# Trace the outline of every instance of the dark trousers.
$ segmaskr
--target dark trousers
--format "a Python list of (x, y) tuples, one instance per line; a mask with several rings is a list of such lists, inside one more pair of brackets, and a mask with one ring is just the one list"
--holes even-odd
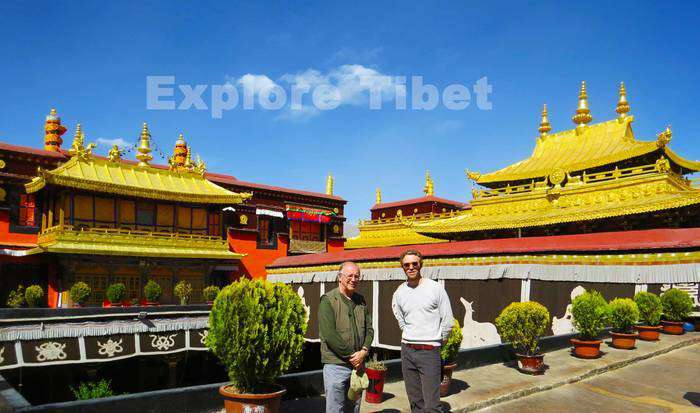
[(417, 350), (410, 347), (403, 343), (401, 349), (402, 370), (406, 391), (410, 404), (411, 412), (416, 413), (441, 413), (439, 388), (441, 380), (441, 364), (439, 346), (431, 350)]

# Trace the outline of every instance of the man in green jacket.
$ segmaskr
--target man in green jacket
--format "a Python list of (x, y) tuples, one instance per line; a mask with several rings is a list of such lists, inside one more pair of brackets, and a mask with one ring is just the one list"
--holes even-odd
[(323, 369), (324, 385), (326, 397), (326, 413), (359, 412), (361, 398), (356, 401), (347, 400), (347, 393), (353, 368), (360, 371), (364, 370), (364, 361), (368, 354), (374, 333), (372, 326), (372, 320), (364, 297), (355, 292), (361, 280), (360, 268), (354, 262), (346, 262), (340, 265), (338, 276), (338, 287), (325, 294), (321, 298), (319, 308), (319, 318), (321, 345), (321, 360), (324, 365)]

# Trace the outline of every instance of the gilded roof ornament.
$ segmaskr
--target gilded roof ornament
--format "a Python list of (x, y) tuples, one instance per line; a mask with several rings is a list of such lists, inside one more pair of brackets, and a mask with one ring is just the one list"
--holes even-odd
[(624, 119), (627, 115), (630, 110), (629, 103), (626, 96), (626, 90), (624, 84), (624, 82), (620, 82), (619, 93), (619, 98), (617, 106), (616, 111), (619, 115), (619, 119)]
[(206, 166), (205, 162), (201, 159), (199, 155), (196, 156), (196, 161), (193, 167), (193, 172), (203, 175), (206, 171)]
[(194, 166), (194, 165), (191, 159), (191, 149), (189, 145), (188, 144), (184, 163), (183, 167), (187, 170), (192, 170)]
[(46, 117), (45, 126), (44, 149), (50, 151), (59, 152), (63, 141), (61, 137), (67, 130), (65, 126), (61, 125), (61, 120), (57, 113), (56, 109), (52, 108), (49, 115)]
[(379, 188), (377, 188), (375, 194), (376, 198), (375, 199), (375, 203), (378, 205), (382, 203), (382, 196), (381, 189)]
[(664, 147), (670, 143), (672, 136), (671, 127), (669, 124), (666, 129), (662, 132), (657, 135), (657, 141), (656, 143), (659, 148), (663, 148)]
[(476, 182), (480, 179), (481, 175), (481, 173), (475, 171), (471, 171), (467, 170), (466, 172), (468, 179), (472, 180), (472, 181)]
[(333, 195), (334, 180), (333, 176), (329, 173), (326, 180), (326, 187), (325, 191), (326, 195)]
[(572, 118), (573, 122), (580, 127), (584, 126), (588, 123), (592, 121), (592, 117), (589, 110), (587, 97), (586, 86), (585, 81), (582, 81), (580, 90), (578, 107), (575, 113), (576, 113)]
[(108, 153), (108, 160), (111, 162), (120, 162), (121, 158), (122, 152), (119, 148), (115, 143)]
[(81, 124), (77, 124), (76, 130), (72, 144), (70, 150), (68, 151), (71, 156), (76, 156), (85, 159), (89, 158), (92, 154), (92, 150), (95, 146), (94, 142), (90, 144), (86, 147), (84, 145), (84, 134), (81, 127)]
[(434, 183), (432, 179), (428, 170), (426, 170), (425, 181), (425, 183), (423, 191), (424, 192), (426, 196), (434, 196)]
[(541, 116), (541, 122), (538, 131), (540, 132), (540, 136), (545, 136), (549, 132), (552, 130), (551, 126), (548, 120), (547, 104), (544, 104)]
[(172, 157), (169, 158), (168, 162), (173, 170), (185, 167), (184, 166), (187, 153), (187, 144), (182, 134), (181, 133), (176, 141)]
[(138, 166), (142, 167), (149, 166), (149, 162), (153, 159), (153, 156), (149, 154), (151, 153), (150, 142), (151, 135), (148, 129), (147, 123), (143, 123), (140, 139), (140, 143), (137, 149), (139, 153), (135, 156), (139, 161)]

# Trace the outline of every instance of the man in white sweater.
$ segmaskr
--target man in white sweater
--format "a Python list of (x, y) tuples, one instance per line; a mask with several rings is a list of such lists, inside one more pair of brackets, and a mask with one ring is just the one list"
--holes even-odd
[(439, 389), (441, 378), (440, 346), (445, 343), (453, 325), (454, 320), (448, 296), (442, 285), (435, 281), (421, 276), (422, 256), (418, 251), (409, 250), (400, 255), (400, 261), (407, 278), (406, 282), (400, 285), (395, 292), (392, 299), (392, 309), (402, 332), (402, 347), (401, 351), (402, 371), (407, 394), (412, 412), (441, 412)]

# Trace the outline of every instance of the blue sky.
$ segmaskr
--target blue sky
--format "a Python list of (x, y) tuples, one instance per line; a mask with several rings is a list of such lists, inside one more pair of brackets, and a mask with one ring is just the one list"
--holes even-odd
[[(464, 177), (464, 168), (486, 173), (528, 156), (533, 148), (542, 103), (548, 104), (553, 131), (571, 128), (580, 81), (586, 79), (594, 122), (613, 118), (619, 80), (626, 81), (637, 139), (651, 139), (670, 122), (673, 132), (672, 148), (690, 159), (700, 159), (698, 110), (700, 73), (698, 9), (694, 2), (587, 2), (569, 6), (559, 2), (516, 3), (486, 2), (336, 2), (137, 2), (73, 2), (1, 3), (0, 46), (4, 57), (0, 68), (3, 102), (0, 112), (0, 141), (41, 147), (44, 116), (55, 106), (69, 128), (68, 143), (76, 123), (81, 122), (88, 141), (119, 139), (134, 143), (144, 121), (149, 123), (154, 140), (168, 154), (180, 132), (214, 172), (229, 173), (243, 180), (323, 192), (326, 173), (335, 175), (335, 192), (350, 201), (345, 215), (353, 222), (368, 215), (376, 187), (381, 187), (385, 201), (421, 196), (425, 169), (432, 171), (437, 196), (468, 201), (471, 186)], [(307, 116), (287, 116), (285, 111), (233, 109), (214, 120), (209, 110), (148, 110), (146, 106), (146, 76), (175, 76), (176, 84), (237, 85), (246, 74), (284, 85), (284, 80), (310, 74), (332, 80), (349, 67), (391, 76), (419, 76), (440, 90), (453, 83), (471, 86), (485, 76), (494, 89), (489, 97), (493, 110), (479, 110), (473, 100), (465, 110), (397, 111), (391, 101), (380, 110), (369, 110), (361, 92), (337, 108)], [(184, 96), (176, 89), (173, 100), (179, 104)], [(202, 95), (209, 104), (210, 88)]]

